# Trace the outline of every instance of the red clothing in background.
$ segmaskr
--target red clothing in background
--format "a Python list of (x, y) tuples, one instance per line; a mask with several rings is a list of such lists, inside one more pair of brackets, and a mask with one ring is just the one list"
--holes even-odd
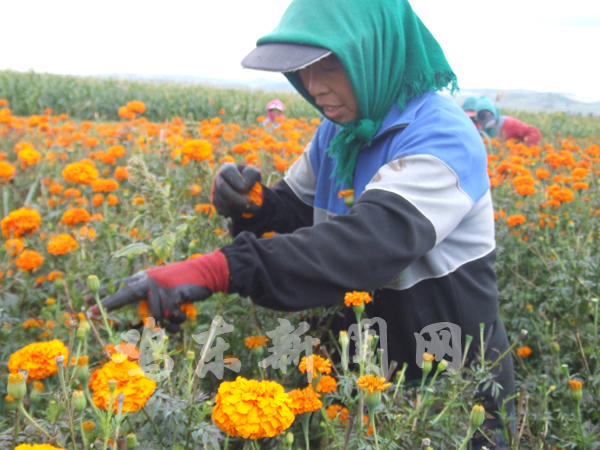
[(525, 141), (528, 146), (532, 146), (537, 145), (541, 138), (542, 137), (540, 131), (535, 127), (524, 123), (512, 117), (508, 116), (504, 119), (499, 135), (503, 138), (507, 140), (513, 139), (517, 141)]

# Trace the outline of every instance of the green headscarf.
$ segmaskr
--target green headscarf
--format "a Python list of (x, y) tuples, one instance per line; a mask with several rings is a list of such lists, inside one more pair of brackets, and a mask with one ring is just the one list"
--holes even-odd
[(465, 111), (475, 110), (478, 101), (478, 97), (473, 96), (466, 98), (461, 108)]
[[(342, 125), (342, 129), (331, 142), (327, 152), (337, 163), (333, 175), (336, 186), (343, 183), (347, 189), (352, 187), (356, 160), (363, 145), (370, 142), (381, 126), (383, 120), (395, 102), (402, 111), (408, 101), (427, 92), (440, 90), (450, 85), (453, 92), (458, 89), (456, 77), (448, 63), (438, 43), (414, 12), (407, 0), (294, 0), (289, 6), (276, 29), (258, 40), (257, 45), (276, 42), (301, 44), (323, 47), (333, 51), (344, 66), (356, 96), (358, 107), (358, 119)], [(301, 95), (323, 113), (301, 82), (298, 72), (290, 72), (284, 74)]]

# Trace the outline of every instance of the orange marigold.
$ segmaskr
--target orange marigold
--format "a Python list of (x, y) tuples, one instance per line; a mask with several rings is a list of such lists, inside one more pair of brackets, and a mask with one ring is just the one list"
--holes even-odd
[(128, 110), (134, 113), (140, 114), (144, 113), (146, 109), (146, 105), (141, 101), (135, 100), (128, 102), (126, 106), (127, 110)]
[(247, 337), (245, 339), (245, 346), (249, 349), (256, 349), (262, 346), (262, 347), (266, 347), (266, 343), (267, 343), (269, 339), (265, 336), (259, 336), (261, 335), (257, 336), (253, 336)]
[(51, 271), (47, 276), (48, 281), (52, 281), (51, 282), (62, 277), (63, 276), (63, 272), (59, 271)]
[(307, 358), (305, 355), (300, 362), (298, 369), (303, 373), (307, 371), (312, 373), (312, 378), (316, 378), (318, 375), (318, 373), (325, 374), (329, 374), (331, 371), (331, 360), (323, 358), (317, 355), (311, 355)]
[(117, 400), (117, 395), (122, 392), (124, 396), (123, 411), (134, 412), (142, 408), (155, 390), (156, 384), (153, 380), (146, 378), (138, 364), (137, 364), (126, 359), (120, 363), (116, 363), (111, 360), (102, 367), (94, 371), (91, 376), (88, 384), (93, 391), (93, 402), (99, 408), (107, 410), (110, 399), (110, 390), (108, 384), (109, 379), (117, 381), (117, 387), (115, 387), (113, 404), (115, 413), (118, 407)]
[(512, 215), (507, 217), (507, 223), (510, 228), (519, 224), (525, 223), (525, 218), (523, 215), (519, 214), (517, 215)]
[(337, 384), (336, 380), (332, 376), (326, 375), (322, 375), (321, 379), (318, 384), (317, 387), (317, 391), (326, 393), (333, 392), (337, 390)]
[(130, 175), (127, 171), (126, 167), (117, 167), (114, 173), (114, 177), (118, 180), (127, 180), (130, 176)]
[(315, 393), (311, 385), (310, 385), (303, 389), (295, 389), (288, 393), (292, 400), (292, 412), (296, 415), (298, 415), (309, 412), (313, 412), (321, 408), (323, 405), (320, 399), (320, 394)]
[(78, 248), (78, 243), (71, 235), (67, 234), (61, 234), (57, 236), (53, 236), (47, 246), (47, 250), (49, 254), (56, 255), (61, 255), (72, 252)]
[(21, 162), (23, 166), (33, 166), (39, 163), (42, 157), (40, 153), (36, 151), (29, 147), (19, 151), (18, 156), (19, 161)]
[(577, 391), (582, 389), (582, 382), (578, 380), (569, 380), (569, 382), (568, 382), (571, 389)]
[(103, 201), (104, 201), (104, 195), (102, 194), (95, 194), (92, 198), (92, 205), (96, 207), (100, 207), (101, 206)]
[(216, 425), (232, 437), (240, 436), (246, 439), (259, 439), (265, 437), (275, 437), (291, 426), (294, 421), (295, 417), (292, 411), (292, 400), (280, 384), (272, 381), (247, 380), (239, 375), (234, 382), (221, 382), (215, 401), (215, 405), (212, 411), (212, 417)]
[(210, 143), (204, 140), (187, 140), (183, 145), (181, 149), (183, 155), (187, 157), (196, 161), (202, 161), (210, 159), (212, 156), (212, 147)]
[(8, 363), (8, 367), (11, 373), (17, 373), (19, 369), (28, 370), (28, 380), (36, 380), (43, 379), (57, 373), (56, 357), (62, 355), (64, 356), (63, 364), (66, 365), (68, 357), (68, 349), (61, 341), (57, 340), (52, 340), (54, 341), (34, 343), (27, 345), (11, 355)]
[(550, 172), (546, 169), (542, 168), (538, 168), (537, 170), (536, 168), (535, 174), (536, 178), (541, 179), (545, 179), (549, 177), (550, 176)]
[(109, 179), (97, 179), (92, 182), (92, 190), (95, 192), (111, 192), (116, 190), (119, 188), (119, 184), (115, 180)]
[(108, 194), (107, 197), (107, 202), (109, 206), (115, 206), (119, 204), (119, 200), (118, 197), (112, 194)]
[(19, 238), (26, 234), (31, 234), (38, 230), (41, 224), (41, 215), (35, 210), (27, 208), (22, 208), (17, 210), (13, 211), (0, 222), (3, 236), (7, 238)]
[(360, 306), (364, 303), (369, 303), (373, 300), (368, 292), (364, 292), (352, 291), (354, 292), (349, 292), (345, 294), (345, 299), (344, 299), (346, 306)]
[[(263, 200), (262, 185), (257, 181), (252, 188), (248, 193), (251, 202), (255, 203), (259, 206), (262, 206)], [(252, 214), (244, 213), (243, 212), (242, 217), (247, 218), (252, 217)]]
[(8, 239), (4, 244), (4, 245), (9, 256), (13, 257), (17, 255), (23, 250), (24, 246), (23, 242), (19, 239)]
[(22, 251), (18, 257), (15, 262), (16, 266), (23, 271), (28, 271), (36, 269), (43, 264), (44, 258), (41, 254), (33, 250), (26, 250), (28, 249)]
[(522, 184), (524, 185), (520, 185), (516, 186), (516, 191), (519, 195), (526, 196), (530, 196), (535, 194), (536, 193), (536, 189), (531, 185), (530, 185)]
[(16, 170), (15, 166), (9, 163), (4, 161), (0, 161), (0, 183), (9, 181), (13, 178)]
[(525, 346), (523, 347), (519, 347), (517, 350), (517, 355), (520, 357), (526, 358), (532, 354), (532, 350), (529, 346)]
[(65, 181), (83, 185), (88, 185), (98, 178), (99, 173), (94, 164), (90, 159), (85, 159), (78, 162), (69, 164), (62, 170), (62, 175)]
[(589, 189), (589, 185), (588, 182), (576, 182), (572, 184), (572, 188), (575, 190), (585, 190)]
[(85, 209), (81, 208), (74, 208), (72, 209), (67, 209), (62, 216), (62, 222), (69, 226), (73, 226), (82, 223), (84, 224), (90, 221), (92, 217), (89, 212)]
[(370, 395), (376, 390), (382, 391), (391, 386), (391, 382), (385, 383), (385, 378), (370, 374), (362, 376), (358, 379), (357, 384), (361, 389), (365, 389)]
[(197, 315), (197, 311), (193, 303), (185, 303), (180, 306), (180, 310), (186, 314), (186, 318), (191, 321), (197, 320), (196, 319)]
[(108, 155), (112, 158), (117, 158), (125, 156), (126, 152), (125, 148), (123, 146), (119, 145), (115, 145), (107, 149), (107, 155)]
[(329, 419), (330, 420), (334, 420), (342, 409), (342, 405), (337, 404), (333, 404), (326, 408), (326, 414)]

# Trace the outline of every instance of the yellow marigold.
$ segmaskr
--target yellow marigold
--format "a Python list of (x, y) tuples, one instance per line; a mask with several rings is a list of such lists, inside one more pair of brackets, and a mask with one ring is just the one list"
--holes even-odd
[(186, 318), (191, 321), (197, 320), (196, 319), (197, 315), (197, 311), (193, 303), (185, 303), (181, 305), (180, 309), (186, 314)]
[(126, 106), (125, 107), (130, 111), (134, 113), (140, 114), (144, 113), (146, 109), (146, 105), (141, 101), (134, 100), (129, 102), (128, 102)]
[(221, 382), (215, 401), (215, 405), (212, 411), (212, 417), (216, 425), (232, 437), (240, 436), (246, 439), (259, 439), (265, 437), (274, 437), (290, 427), (294, 421), (295, 417), (292, 411), (292, 400), (280, 384), (272, 381), (247, 380), (239, 375), (234, 382)]
[(28, 380), (40, 380), (57, 373), (56, 356), (64, 355), (64, 365), (66, 365), (68, 358), (68, 349), (61, 341), (57, 340), (46, 342), (33, 343), (26, 346), (11, 355), (8, 363), (8, 367), (11, 373), (17, 373), (19, 369), (28, 370)]
[(28, 271), (36, 269), (43, 264), (44, 258), (41, 254), (33, 250), (26, 250), (28, 249), (22, 251), (18, 257), (15, 262), (16, 266), (23, 271)]
[(517, 350), (517, 355), (520, 357), (526, 358), (532, 354), (532, 350), (529, 346), (525, 346), (523, 347), (519, 347)]
[(51, 446), (53, 445), (47, 444), (35, 444), (31, 445), (27, 444), (22, 444), (16, 447), (15, 446), (15, 450), (63, 450), (62, 448)]
[(115, 180), (109, 179), (97, 179), (92, 182), (92, 190), (95, 192), (111, 192), (116, 190), (119, 188), (119, 184)]
[(99, 174), (95, 166), (94, 162), (89, 159), (85, 159), (78, 162), (72, 163), (66, 166), (62, 171), (62, 175), (65, 181), (83, 185), (88, 185), (92, 183), (92, 181), (98, 178)]
[(318, 376), (318, 373), (325, 374), (329, 374), (331, 371), (331, 360), (323, 358), (317, 355), (311, 355), (308, 357), (303, 357), (298, 367), (301, 372), (303, 373), (307, 371), (312, 373), (312, 377), (315, 378)]
[(360, 306), (364, 303), (369, 303), (373, 300), (368, 292), (364, 292), (352, 291), (354, 292), (349, 292), (345, 294), (345, 299), (344, 299), (346, 306)]
[(323, 405), (320, 399), (320, 395), (314, 392), (312, 385), (310, 385), (304, 389), (296, 389), (288, 393), (292, 400), (292, 410), (295, 415), (299, 415), (308, 412), (313, 412), (321, 408)]
[(22, 249), (23, 251), (24, 246), (23, 242), (19, 239), (8, 239), (4, 244), (5, 247), (9, 256), (13, 257), (20, 253)]
[(114, 173), (114, 177), (118, 180), (127, 180), (130, 176), (130, 175), (127, 171), (126, 167), (117, 167)]
[(371, 395), (375, 390), (384, 391), (387, 387), (391, 386), (391, 382), (385, 383), (385, 378), (379, 377), (373, 374), (369, 375), (362, 376), (358, 379), (357, 384), (361, 389), (365, 389)]
[[(106, 410), (109, 404), (110, 392), (108, 381), (113, 380), (117, 381), (117, 387), (115, 387), (113, 405), (116, 413), (118, 407), (117, 400), (117, 395), (122, 392), (124, 396), (123, 411), (134, 412), (142, 408), (155, 390), (156, 384), (153, 380), (146, 378), (138, 364), (137, 364), (126, 359), (119, 363), (116, 363), (112, 360), (93, 372), (89, 381), (89, 385), (93, 392), (93, 402), (99, 408)], [(135, 374), (130, 376), (130, 372)]]
[(28, 147), (18, 152), (18, 157), (19, 161), (21, 162), (23, 166), (33, 166), (39, 163), (41, 159), (41, 154), (33, 149)]
[(47, 250), (49, 254), (56, 255), (61, 255), (72, 252), (78, 248), (78, 243), (71, 235), (67, 234), (61, 234), (57, 236), (53, 236), (47, 246)]
[(198, 195), (201, 193), (202, 189), (200, 185), (196, 184), (193, 184), (190, 189), (189, 194), (193, 196)]
[(212, 147), (210, 143), (204, 140), (187, 140), (183, 145), (181, 150), (184, 156), (197, 161), (202, 161), (210, 159), (212, 156)]
[(15, 166), (9, 163), (4, 161), (0, 161), (0, 183), (9, 181), (13, 178), (16, 170)]
[(267, 343), (269, 339), (265, 336), (259, 336), (261, 335), (257, 336), (253, 336), (247, 337), (245, 339), (245, 346), (249, 349), (256, 349), (262, 346), (262, 347), (266, 347), (266, 343)]
[(336, 380), (332, 376), (326, 375), (322, 375), (321, 379), (318, 384), (317, 387), (317, 391), (320, 392), (328, 393), (333, 392), (337, 390), (337, 384)]
[(69, 226), (73, 226), (82, 223), (84, 224), (90, 221), (92, 218), (90, 214), (86, 209), (80, 208), (74, 208), (66, 211), (65, 212), (62, 217), (62, 222)]
[(26, 234), (31, 234), (38, 230), (41, 224), (41, 217), (39, 213), (32, 209), (22, 208), (17, 210), (13, 211), (0, 222), (3, 236), (7, 238), (19, 238)]

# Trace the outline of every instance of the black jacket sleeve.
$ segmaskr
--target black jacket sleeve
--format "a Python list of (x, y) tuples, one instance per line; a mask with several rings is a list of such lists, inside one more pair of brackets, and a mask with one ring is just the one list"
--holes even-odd
[(313, 222), (313, 208), (300, 200), (290, 188), (284, 180), (280, 180), (271, 188), (263, 187), (263, 204), (259, 213), (248, 219), (240, 218), (232, 221), (231, 227), (233, 236), (237, 236), (244, 231), (248, 231), (259, 237), (266, 232), (274, 232), (282, 234), (291, 233), (296, 230), (303, 227), (311, 226)]
[(228, 261), (230, 273), (229, 291), (251, 297), (257, 304), (278, 310), (299, 310), (338, 303), (343, 299), (346, 292), (354, 290), (371, 291), (397, 280), (406, 267), (433, 248), (436, 241), (436, 234), (432, 223), (410, 203), (397, 194), (378, 189), (372, 189), (363, 193), (347, 215), (337, 216), (328, 221), (310, 227), (300, 228), (291, 234), (275, 235), (269, 239), (258, 239), (253, 233), (241, 232), (231, 244), (224, 246), (222, 250)]

